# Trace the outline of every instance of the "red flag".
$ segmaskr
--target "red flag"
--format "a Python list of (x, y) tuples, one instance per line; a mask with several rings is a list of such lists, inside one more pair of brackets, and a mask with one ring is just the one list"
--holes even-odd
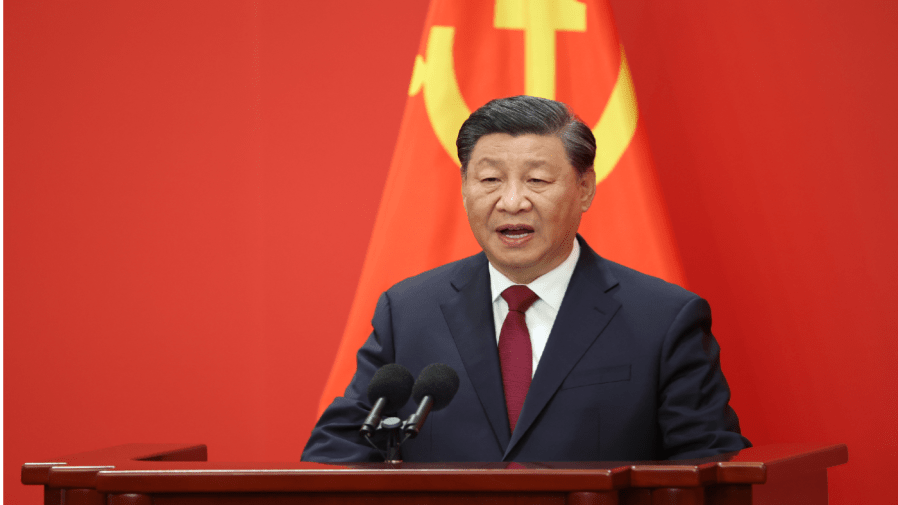
[(596, 176), (599, 184), (592, 207), (583, 217), (579, 231), (599, 254), (644, 272), (682, 285), (684, 280), (638, 114), (630, 75), (607, 0), (432, 0), (415, 64), (401, 129), (357, 290), (333, 367), (320, 402), (320, 412), (345, 389), (355, 370), (355, 354), (371, 331), (370, 322), (379, 294), (406, 277), (479, 252), (480, 248), (471, 233), (461, 202), (460, 177), (455, 141), (460, 126), (471, 112), (493, 98), (524, 94), (564, 101), (592, 128), (597, 140)]

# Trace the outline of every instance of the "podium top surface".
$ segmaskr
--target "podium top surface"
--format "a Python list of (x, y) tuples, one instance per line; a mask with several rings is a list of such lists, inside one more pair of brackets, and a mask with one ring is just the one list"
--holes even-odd
[(474, 491), (519, 491), (610, 490), (631, 487), (687, 487), (720, 484), (762, 484), (772, 475), (795, 475), (819, 471), (848, 461), (847, 446), (841, 445), (786, 444), (763, 446), (698, 460), (625, 462), (416, 463), (375, 463), (327, 464), (304, 462), (208, 462), (206, 446), (195, 444), (129, 444), (22, 465), (23, 484), (45, 485), (54, 488), (89, 488), (108, 493), (139, 492), (175, 492), (382, 491), (386, 490), (427, 491), (464, 489)]

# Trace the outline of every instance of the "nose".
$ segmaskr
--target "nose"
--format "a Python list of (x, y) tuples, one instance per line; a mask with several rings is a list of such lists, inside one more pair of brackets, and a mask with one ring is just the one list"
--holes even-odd
[(513, 180), (507, 182), (503, 187), (496, 208), (500, 210), (511, 213), (515, 213), (528, 210), (532, 207), (526, 186), (522, 182)]

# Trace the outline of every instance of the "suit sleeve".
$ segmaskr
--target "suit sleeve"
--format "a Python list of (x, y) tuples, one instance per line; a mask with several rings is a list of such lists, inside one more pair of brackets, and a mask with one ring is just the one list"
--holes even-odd
[(367, 398), (367, 388), (375, 372), (384, 365), (394, 361), (391, 314), (388, 295), (384, 292), (379, 299), (372, 322), (373, 331), (357, 354), (357, 370), (343, 396), (336, 398), (324, 412), (314, 428), (302, 454), (301, 460), (328, 463), (383, 461), (383, 456), (377, 451), (360, 435), (359, 430), (371, 408)]
[(711, 332), (711, 312), (708, 303), (701, 298), (692, 297), (682, 308), (674, 320), (666, 336), (662, 347), (658, 417), (665, 455), (669, 459), (688, 459), (704, 457), (751, 447), (751, 443), (741, 435), (737, 416), (729, 405), (730, 391), (720, 365), (720, 347)]

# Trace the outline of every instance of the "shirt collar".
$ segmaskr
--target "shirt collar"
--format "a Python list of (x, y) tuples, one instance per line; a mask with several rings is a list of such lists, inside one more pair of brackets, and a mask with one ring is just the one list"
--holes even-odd
[[(540, 299), (547, 303), (555, 310), (559, 310), (567, 288), (580, 255), (581, 247), (575, 238), (571, 253), (561, 264), (549, 272), (539, 277), (527, 285)], [(489, 262), (490, 278), (492, 301), (497, 301), (503, 291), (509, 287), (516, 284), (499, 271)]]

